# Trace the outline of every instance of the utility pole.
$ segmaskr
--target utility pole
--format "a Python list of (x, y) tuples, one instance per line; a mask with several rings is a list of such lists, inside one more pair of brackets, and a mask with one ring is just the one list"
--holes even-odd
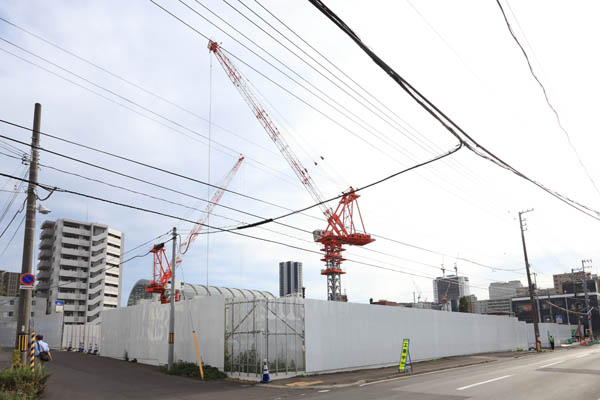
[(177, 238), (176, 227), (173, 227), (172, 234), (172, 249), (171, 272), (171, 286), (170, 307), (169, 322), (168, 355), (168, 370), (171, 371), (173, 367), (174, 351), (174, 342), (175, 314), (175, 305), (176, 295), (175, 282), (176, 260), (176, 248)]
[(583, 282), (585, 298), (586, 308), (588, 323), (590, 341), (593, 337), (592, 322), (592, 315), (589, 300), (588, 292), (588, 288), (585, 271), (586, 263), (591, 264), (593, 260), (589, 259), (585, 259), (587, 260), (582, 260)]
[(538, 319), (539, 322), (542, 322), (540, 307), (539, 300), (539, 289), (537, 285), (537, 274), (538, 273), (534, 272), (532, 274), (534, 277), (534, 291), (536, 302), (537, 311)]
[(527, 275), (530, 298), (532, 309), (532, 316), (534, 327), (535, 338), (536, 344), (536, 349), (538, 352), (541, 351), (541, 346), (539, 338), (539, 330), (536, 309), (536, 303), (534, 300), (534, 292), (531, 278), (530, 269), (526, 247), (524, 233), (526, 226), (523, 221), (522, 214), (533, 211), (533, 208), (528, 210), (519, 212), (519, 219), (522, 241), (525, 263)]
[[(550, 322), (553, 323), (554, 321), (553, 312), (553, 308), (550, 304), (549, 306)], [(547, 294), (547, 298), (548, 302), (551, 302), (550, 292), (548, 289)]]
[[(29, 182), (27, 192), (27, 197), (26, 220), (23, 246), (22, 267), (21, 274), (32, 273), (36, 210), (36, 190), (38, 174), (39, 147), (40, 137), (41, 111), (41, 104), (36, 103), (34, 109), (34, 115), (31, 147), (31, 156), (29, 172)], [(28, 338), (29, 336), (31, 308), (32, 290), (27, 290), (21, 289), (19, 295), (17, 325), (16, 348), (19, 348), (19, 336), (24, 335)], [(21, 363), (27, 366), (27, 349), (21, 348)]]

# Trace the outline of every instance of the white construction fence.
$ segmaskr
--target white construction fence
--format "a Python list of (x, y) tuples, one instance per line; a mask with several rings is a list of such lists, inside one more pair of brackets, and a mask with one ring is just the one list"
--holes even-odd
[[(169, 304), (151, 303), (144, 303), (134, 306), (102, 311), (101, 341), (100, 345), (101, 355), (116, 358), (124, 358), (135, 359), (141, 363), (156, 365), (166, 364), (168, 355), (168, 338)], [(196, 331), (203, 362), (223, 370), (224, 366), (224, 298), (220, 296), (207, 296), (179, 302), (175, 306), (175, 347), (174, 351), (175, 359), (192, 362), (197, 362), (192, 330)]]
[[(398, 364), (403, 340), (410, 339), (410, 357), (414, 361), (461, 355), (524, 349), (534, 346), (533, 326), (511, 317), (449, 312), (422, 309), (290, 298), (280, 299), (229, 299), (219, 296), (207, 296), (179, 302), (175, 306), (175, 360), (197, 362), (192, 331), (196, 332), (203, 362), (225, 371), (231, 376), (249, 379), (260, 379), (262, 359), (268, 359), (272, 379), (297, 375), (389, 366)], [(70, 348), (75, 351), (93, 352), (97, 350), (101, 356), (135, 359), (141, 363), (157, 365), (167, 364), (169, 304), (143, 303), (135, 306), (102, 311), (101, 325), (62, 325), (62, 313), (32, 319), (32, 328), (43, 335), (52, 348)], [(571, 337), (571, 326), (548, 323), (540, 323), (540, 337), (544, 348), (549, 346), (548, 337), (553, 335), (556, 345)], [(0, 345), (13, 347), (16, 327), (14, 323), (0, 323)]]
[[(298, 299), (242, 300), (212, 296), (176, 303), (175, 359), (196, 362), (195, 348), (191, 334), (192, 325), (198, 334), (199, 344), (203, 362), (224, 370), (231, 376), (259, 379), (261, 359), (268, 358), (272, 378), (280, 378), (297, 374), (309, 374), (395, 365), (399, 360), (403, 338), (410, 338), (410, 357), (414, 361), (469, 354), (525, 349), (529, 347), (529, 325), (514, 318), (508, 317), (362, 304)], [(104, 311), (102, 317), (101, 354), (108, 357), (136, 359), (139, 363), (162, 364), (167, 362), (168, 315), (170, 305), (147, 303), (136, 306)], [(569, 335), (568, 327), (554, 324), (541, 324), (542, 337), (548, 332), (554, 336), (557, 343)]]

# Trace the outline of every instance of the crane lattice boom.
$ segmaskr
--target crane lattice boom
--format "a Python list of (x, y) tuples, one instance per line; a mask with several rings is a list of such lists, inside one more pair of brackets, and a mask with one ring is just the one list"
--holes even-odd
[[(172, 276), (171, 265), (165, 252), (164, 243), (155, 244), (151, 251), (153, 254), (153, 278), (146, 288), (145, 292), (160, 294), (161, 303), (166, 303), (170, 302), (170, 296), (166, 296), (167, 285)], [(208, 203), (201, 218), (195, 224), (188, 235), (185, 241), (180, 244), (178, 253), (176, 259), (176, 267), (182, 262), (182, 257), (187, 251), (202, 229), (207, 218), (212, 212), (214, 208), (220, 201), (226, 189), (237, 172), (245, 157), (240, 156), (236, 163), (223, 180), (219, 188), (213, 195), (211, 199)], [(181, 296), (178, 289), (175, 294), (175, 300), (179, 301)]]
[[(344, 259), (341, 255), (343, 244), (363, 246), (375, 240), (370, 235), (366, 234), (357, 201), (359, 196), (352, 187), (344, 193), (335, 211), (324, 203), (324, 197), (306, 169), (291, 149), (273, 121), (250, 88), (245, 78), (224, 53), (218, 43), (209, 40), (208, 49), (214, 54), (236, 88), (301, 182), (327, 218), (328, 225), (325, 230), (317, 230), (313, 232), (314, 240), (324, 245), (321, 250), (326, 254), (322, 259), (327, 267), (321, 271), (321, 275), (326, 275), (328, 280), (328, 300), (342, 300), (340, 277), (345, 273), (341, 268), (341, 263)], [(363, 231), (357, 230), (354, 219), (354, 212), (356, 208), (358, 225)]]

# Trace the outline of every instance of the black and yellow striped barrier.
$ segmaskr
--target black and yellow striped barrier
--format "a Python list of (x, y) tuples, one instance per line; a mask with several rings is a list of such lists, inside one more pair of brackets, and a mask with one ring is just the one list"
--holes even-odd
[(19, 335), (18, 344), (18, 350), (21, 351), (27, 351), (28, 347), (28, 335)]
[(32, 370), (34, 369), (35, 365), (35, 331), (32, 331), (31, 334), (30, 347), (29, 352), (30, 366)]

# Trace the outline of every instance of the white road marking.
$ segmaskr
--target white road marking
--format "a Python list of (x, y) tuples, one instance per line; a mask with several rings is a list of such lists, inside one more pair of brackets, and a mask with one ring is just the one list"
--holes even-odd
[(492, 379), (477, 383), (461, 387), (456, 389), (457, 390), (461, 391), (467, 389), (484, 384), (489, 383), (503, 379), (514, 376), (512, 375), (506, 375), (504, 376)]
[(591, 353), (584, 353), (586, 354), (579, 355), (574, 358), (581, 358), (589, 355)]
[(566, 360), (561, 360), (563, 361), (559, 361), (552, 363), (541, 366), (538, 368), (544, 368), (554, 365), (564, 362)]
[(319, 390), (318, 393), (325, 393), (331, 391), (329, 390)]

